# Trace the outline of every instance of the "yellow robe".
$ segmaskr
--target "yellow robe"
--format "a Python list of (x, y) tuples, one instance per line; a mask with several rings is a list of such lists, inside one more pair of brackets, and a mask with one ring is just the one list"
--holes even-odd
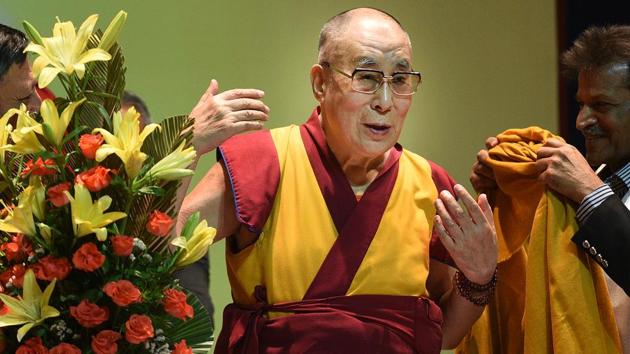
[(493, 168), (500, 191), (493, 197), (499, 249), (499, 277), (494, 299), (457, 349), (455, 353), (485, 354), (489, 353), (530, 354), (553, 353), (621, 353), (620, 342), (602, 269), (572, 243), (571, 239), (578, 227), (573, 206), (566, 200), (545, 188), (537, 179), (538, 173), (534, 165), (537, 151), (549, 137), (561, 139), (538, 127), (507, 130), (498, 136), (500, 144), (491, 150), (489, 165)]

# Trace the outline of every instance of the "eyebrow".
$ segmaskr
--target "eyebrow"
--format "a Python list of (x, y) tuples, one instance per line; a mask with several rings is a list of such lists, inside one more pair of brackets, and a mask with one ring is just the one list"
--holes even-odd
[(365, 67), (374, 66), (377, 64), (375, 59), (368, 57), (362, 56), (357, 58), (356, 57), (353, 61), (353, 62), (356, 67)]
[[(353, 60), (353, 64), (357, 67), (368, 67), (375, 66), (377, 65), (376, 60), (370, 57), (362, 56), (358, 57)], [(406, 59), (401, 59), (396, 65), (396, 67), (400, 70), (408, 71), (412, 69), (411, 68), (409, 61)]]

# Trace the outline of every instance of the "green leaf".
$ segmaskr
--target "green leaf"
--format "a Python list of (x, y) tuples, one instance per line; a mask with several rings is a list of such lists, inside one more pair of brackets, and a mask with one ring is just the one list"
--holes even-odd
[(210, 349), (214, 339), (213, 336), (214, 327), (213, 322), (207, 311), (196, 296), (184, 289), (187, 294), (187, 302), (193, 307), (194, 313), (194, 318), (184, 321), (174, 318), (170, 321), (164, 323), (164, 335), (175, 343), (185, 338), (187, 343), (195, 352), (206, 352)]
[(142, 187), (138, 192), (143, 194), (159, 196), (163, 196), (165, 192), (163, 188), (156, 186), (145, 186), (147, 187)]
[(182, 236), (183, 236), (187, 239), (189, 239), (193, 232), (195, 228), (198, 224), (200, 220), (200, 212), (196, 211), (194, 214), (189, 217), (186, 223), (182, 232)]
[(76, 128), (64, 137), (62, 145), (63, 144), (64, 144), (71, 140), (78, 135), (85, 131), (88, 127), (86, 126), (81, 126)]

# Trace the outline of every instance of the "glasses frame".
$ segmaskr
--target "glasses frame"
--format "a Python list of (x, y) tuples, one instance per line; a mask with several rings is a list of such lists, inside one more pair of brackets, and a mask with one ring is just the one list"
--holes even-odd
[[(422, 76), (420, 72), (414, 71), (405, 71), (393, 72), (392, 75), (386, 75), (382, 70), (378, 70), (365, 68), (355, 68), (351, 74), (349, 74), (327, 62), (324, 62), (319, 65), (328, 68), (352, 80), (352, 84), (351, 86), (353, 90), (360, 93), (373, 94), (377, 92), (383, 85), (384, 82), (387, 82), (390, 89), (395, 95), (402, 96), (410, 96), (416, 93), (419, 86), (422, 81)], [(371, 91), (367, 91), (359, 90), (354, 87), (354, 75), (358, 72), (368, 72), (379, 73), (382, 75), (382, 79), (379, 84), (375, 89)], [(418, 77), (418, 82), (415, 87), (412, 93), (399, 93), (394, 90), (391, 85), (391, 81), (396, 74), (409, 74), (414, 75)]]

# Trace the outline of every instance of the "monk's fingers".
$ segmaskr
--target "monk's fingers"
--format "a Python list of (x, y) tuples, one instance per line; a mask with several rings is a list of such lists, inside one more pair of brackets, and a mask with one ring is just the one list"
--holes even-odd
[(457, 184), (454, 187), (455, 192), (459, 200), (461, 200), (467, 211), (471, 219), (474, 224), (479, 224), (484, 222), (485, 217), (482, 212), (479, 206), (475, 200), (467, 191), (462, 185)]
[(230, 110), (234, 111), (251, 110), (255, 110), (260, 111), (265, 113), (269, 113), (269, 107), (264, 104), (261, 100), (248, 98), (240, 98), (236, 99), (230, 100), (225, 101), (225, 106), (229, 108)]
[(462, 230), (460, 226), (453, 218), (449, 212), (446, 208), (444, 203), (440, 198), (435, 201), (437, 215), (439, 216), (445, 229), (450, 237), (457, 243), (459, 239), (463, 238)]
[(434, 227), (438, 232), (438, 234), (442, 243), (449, 253), (456, 250), (456, 246), (455, 242), (450, 235), (443, 224), (442, 220), (439, 215), (435, 215), (434, 220)]
[(446, 209), (456, 223), (462, 228), (467, 228), (473, 224), (473, 222), (468, 214), (462, 207), (449, 191), (444, 190), (440, 193), (439, 197), (442, 201)]
[(492, 228), (493, 229), (495, 229), (494, 218), (492, 208), (489, 203), (487, 196), (487, 195), (483, 193), (479, 195), (478, 200), (478, 205), (480, 206), (481, 210), (483, 213), (485, 218), (489, 224)]

